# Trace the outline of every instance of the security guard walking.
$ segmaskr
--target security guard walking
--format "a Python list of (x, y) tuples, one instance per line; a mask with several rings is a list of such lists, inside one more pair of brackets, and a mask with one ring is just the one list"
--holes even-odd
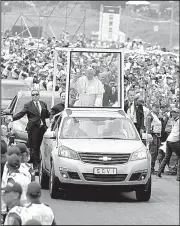
[[(29, 219), (28, 213), (26, 207), (23, 207), (20, 202), (22, 193), (23, 193), (23, 190), (20, 184), (16, 183), (8, 182), (6, 186), (3, 190), (4, 191), (3, 196), (3, 201), (6, 203), (9, 210), (6, 216), (5, 217), (4, 225), (25, 225), (25, 224)], [(2, 224), (4, 222), (1, 222), (1, 226)]]
[(28, 186), (27, 193), (27, 197), (31, 205), (27, 206), (28, 215), (32, 218), (31, 219), (37, 220), (43, 225), (56, 225), (53, 212), (51, 208), (40, 201), (41, 193), (41, 185), (35, 182), (31, 182)]
[(152, 135), (153, 139), (153, 141), (151, 142), (149, 147), (152, 159), (151, 160), (151, 171), (152, 173), (155, 172), (155, 163), (157, 159), (158, 153), (159, 148), (161, 144), (161, 139), (160, 141), (162, 128), (162, 123), (158, 116), (159, 116), (160, 110), (160, 105), (156, 103), (153, 103), (152, 105), (152, 109), (148, 115), (147, 116), (147, 133)]

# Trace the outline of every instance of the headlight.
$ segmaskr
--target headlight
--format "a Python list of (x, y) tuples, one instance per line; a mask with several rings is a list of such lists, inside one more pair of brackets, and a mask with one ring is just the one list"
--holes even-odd
[(59, 148), (58, 152), (58, 156), (61, 157), (72, 159), (77, 160), (79, 160), (79, 157), (77, 153), (71, 149), (65, 146), (61, 145)]
[(147, 152), (145, 148), (143, 146), (142, 148), (136, 151), (131, 154), (130, 161), (140, 160), (143, 159), (147, 159)]

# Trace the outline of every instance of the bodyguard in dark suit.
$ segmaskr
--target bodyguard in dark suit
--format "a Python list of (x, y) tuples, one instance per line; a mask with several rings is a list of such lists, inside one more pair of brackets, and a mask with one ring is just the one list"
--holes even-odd
[(59, 113), (64, 110), (65, 106), (64, 103), (65, 105), (65, 91), (62, 91), (60, 94), (60, 103), (59, 103), (51, 108), (50, 117), (50, 119), (52, 119), (54, 115), (58, 114)]
[(50, 116), (49, 112), (47, 108), (47, 104), (44, 102), (39, 100), (40, 98), (40, 94), (38, 90), (32, 90), (31, 95), (33, 100), (29, 102), (24, 105), (24, 107), (21, 112), (20, 112), (13, 116), (13, 121), (19, 120), (20, 119), (25, 115), (27, 115), (28, 119), (27, 127), (26, 128), (28, 135), (28, 140), (30, 148), (31, 153), (31, 159), (33, 163), (35, 169), (37, 169), (39, 165), (40, 161), (40, 147), (43, 137), (44, 134), (47, 128), (46, 121), (44, 120)]
[(124, 110), (128, 115), (131, 119), (136, 127), (140, 135), (145, 130), (144, 123), (144, 113), (142, 104), (137, 102), (135, 99), (135, 91), (131, 89), (130, 89), (127, 94), (128, 94), (128, 100), (125, 101), (124, 106)]

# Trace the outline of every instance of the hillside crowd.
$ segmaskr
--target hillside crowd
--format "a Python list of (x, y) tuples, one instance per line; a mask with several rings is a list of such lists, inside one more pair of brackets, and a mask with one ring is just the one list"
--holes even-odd
[[(59, 50), (59, 48), (64, 47), (104, 48), (111, 48), (111, 49), (120, 47), (120, 44), (115, 42), (105, 42), (84, 40), (80, 37), (75, 43), (70, 43), (64, 39), (60, 40), (56, 40), (55, 37), (46, 39), (42, 38), (38, 41), (32, 38), (26, 39), (17, 36), (14, 38), (8, 38), (3, 40), (3, 47), (1, 51), (1, 79), (18, 79), (26, 81), (32, 88), (35, 87), (41, 90), (52, 90), (54, 67), (54, 54), (53, 50), (56, 49), (58, 53), (58, 57), (56, 77), (56, 90), (63, 89), (66, 82), (66, 72), (67, 58), (66, 53)], [(160, 102), (167, 100), (168, 96), (168, 104), (175, 104), (176, 98), (176, 94), (179, 84), (178, 80), (179, 66), (179, 58), (175, 53), (167, 52), (165, 48), (161, 48), (157, 42), (154, 46), (149, 43), (144, 45), (141, 40), (133, 40), (127, 39), (125, 46), (125, 57), (124, 61), (125, 75), (125, 90), (135, 86), (137, 92), (143, 92), (143, 97), (147, 105), (153, 100), (156, 99)], [(116, 90), (117, 84), (116, 73), (117, 65), (110, 61), (108, 57), (104, 60), (102, 56), (96, 56), (91, 54), (91, 56), (79, 56), (81, 58), (72, 60), (73, 73), (77, 73), (82, 74), (82, 64), (85, 64), (94, 68), (96, 72), (95, 76), (105, 71), (107, 72), (108, 76), (107, 80), (111, 87), (113, 94)]]

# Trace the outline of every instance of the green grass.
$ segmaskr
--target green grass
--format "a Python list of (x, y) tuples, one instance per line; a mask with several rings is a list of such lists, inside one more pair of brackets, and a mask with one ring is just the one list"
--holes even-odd
[[(153, 45), (157, 42), (163, 47), (169, 47), (170, 29), (170, 23), (156, 23), (141, 21), (130, 19), (129, 22), (129, 34), (128, 36), (132, 39), (138, 37), (142, 39), (143, 41), (152, 43)], [(86, 12), (86, 16), (85, 27), (84, 26), (84, 22), (79, 29), (80, 24), (82, 23), (83, 19), (78, 19), (74, 17), (79, 17), (83, 18), (84, 17), (82, 6), (83, 6), (82, 2), (78, 1), (75, 9), (70, 16), (74, 18), (68, 18), (67, 23), (67, 29), (72, 36), (77, 30), (79, 28), (78, 33), (84, 32), (84, 28), (87, 36), (90, 37), (92, 31), (98, 31), (99, 27), (99, 12), (88, 8)], [(53, 36), (50, 29), (49, 30), (48, 23), (49, 23), (53, 30), (56, 36), (59, 38), (63, 28), (65, 27), (66, 19), (64, 18), (50, 18), (46, 19), (45, 17), (42, 21), (43, 29), (49, 36)], [(23, 10), (18, 8), (13, 7), (13, 15), (7, 15), (2, 17), (2, 24), (1, 28), (9, 28), (11, 29), (20, 14), (22, 13), (37, 15), (32, 8)], [(180, 26), (173, 24), (173, 46), (179, 45), (179, 27)], [(122, 14), (121, 19), (120, 30), (126, 33), (127, 21), (127, 15)], [(65, 7), (60, 8), (56, 7), (58, 8), (51, 14), (54, 16), (59, 16), (66, 17), (66, 12)], [(32, 16), (28, 16), (29, 20), (25, 19), (28, 26), (34, 25), (29, 21), (38, 22), (38, 17)], [(68, 11), (70, 12), (76, 2), (68, 2)], [(159, 31), (154, 33), (153, 29), (154, 25), (159, 25)], [(47, 7), (43, 7), (40, 11), (45, 13)], [(16, 25), (21, 25), (20, 19)], [(46, 36), (44, 32), (42, 36)]]

